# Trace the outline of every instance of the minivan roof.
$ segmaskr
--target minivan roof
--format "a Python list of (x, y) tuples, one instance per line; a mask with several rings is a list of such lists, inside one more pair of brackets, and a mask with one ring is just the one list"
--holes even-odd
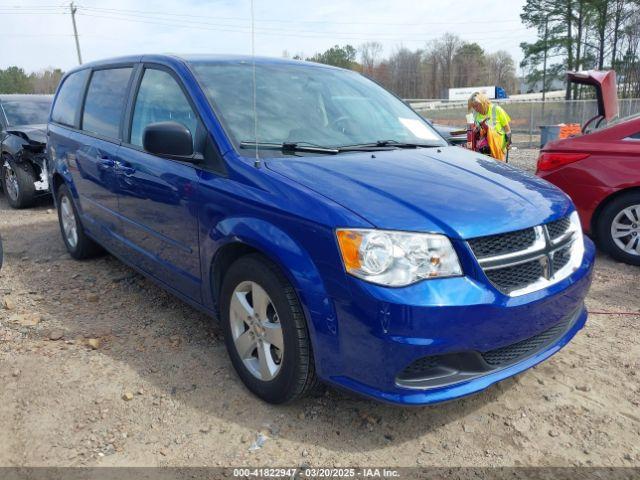
[(70, 70), (68, 73), (90, 68), (102, 67), (111, 65), (146, 62), (171, 63), (176, 61), (180, 61), (190, 63), (227, 63), (231, 64), (238, 63), (247, 63), (255, 61), (256, 65), (303, 65), (311, 67), (320, 68), (339, 69), (333, 66), (300, 60), (282, 58), (244, 55), (215, 54), (145, 54), (143, 55), (125, 56), (109, 58), (88, 63), (82, 65)]

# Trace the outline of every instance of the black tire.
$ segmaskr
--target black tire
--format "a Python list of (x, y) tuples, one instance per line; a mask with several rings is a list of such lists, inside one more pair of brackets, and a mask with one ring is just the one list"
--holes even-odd
[[(8, 202), (11, 207), (17, 209), (28, 208), (34, 204), (36, 196), (36, 192), (34, 183), (36, 179), (35, 173), (32, 166), (27, 163), (17, 163), (8, 155), (4, 155), (2, 159), (2, 187)], [(13, 194), (11, 187), (8, 186), (10, 171), (15, 175), (17, 191)]]
[[(77, 260), (81, 260), (94, 257), (104, 252), (101, 246), (86, 235), (83, 227), (70, 191), (66, 185), (61, 185), (58, 189), (57, 196), (58, 218), (63, 241), (70, 255)], [(75, 246), (70, 243), (66, 235), (63, 227), (62, 212), (61, 205), (66, 196), (71, 206), (76, 223), (77, 239)]]
[[(275, 264), (259, 254), (250, 254), (239, 259), (233, 263), (226, 273), (223, 282), (220, 299), (222, 327), (228, 352), (234, 367), (246, 387), (256, 395), (267, 402), (275, 404), (287, 403), (317, 391), (321, 388), (315, 372), (315, 365), (307, 326), (302, 309), (294, 289)], [(246, 367), (237, 351), (232, 334), (230, 313), (231, 299), (236, 287), (247, 281), (254, 282), (261, 286), (270, 298), (273, 306), (277, 312), (282, 329), (284, 350), (279, 371), (273, 379), (265, 381), (258, 378)]]
[[(640, 254), (634, 254), (626, 252), (614, 240), (611, 230), (613, 222), (620, 212), (634, 205), (640, 205), (640, 192), (636, 191), (623, 194), (606, 204), (599, 214), (596, 220), (596, 239), (599, 247), (606, 252), (619, 261), (633, 265), (640, 265)], [(633, 223), (628, 217), (626, 220), (631, 227), (629, 239), (640, 237), (640, 226), (640, 222)], [(636, 231), (631, 231), (634, 225), (639, 227)], [(640, 240), (635, 241), (640, 243)]]

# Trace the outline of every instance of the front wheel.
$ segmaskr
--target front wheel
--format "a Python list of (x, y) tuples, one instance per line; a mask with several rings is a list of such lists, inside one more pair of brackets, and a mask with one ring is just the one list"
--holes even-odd
[(10, 156), (5, 156), (2, 160), (2, 185), (9, 204), (12, 208), (19, 209), (30, 207), (34, 204), (36, 194), (34, 182), (35, 182), (35, 174), (31, 165), (27, 163), (17, 164)]
[(604, 207), (597, 220), (597, 229), (596, 233), (598, 242), (601, 248), (606, 251), (613, 257), (623, 262), (634, 265), (640, 265), (640, 192), (629, 192), (618, 197)]
[(68, 251), (73, 258), (80, 260), (93, 257), (102, 252), (101, 247), (90, 238), (85, 233), (71, 195), (70, 191), (66, 185), (61, 185), (58, 190), (57, 201), (59, 222), (63, 240)]
[(288, 402), (303, 396), (318, 388), (308, 329), (296, 294), (291, 285), (274, 264), (260, 255), (255, 254), (240, 258), (229, 269), (224, 278), (221, 294), (221, 309), (222, 323), (227, 349), (234, 367), (247, 388), (267, 402), (276, 404)]

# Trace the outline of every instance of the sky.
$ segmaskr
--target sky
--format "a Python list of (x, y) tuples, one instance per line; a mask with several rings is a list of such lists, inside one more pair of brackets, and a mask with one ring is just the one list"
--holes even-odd
[[(401, 46), (411, 49), (424, 48), (427, 42), (449, 31), (465, 40), (477, 42), (488, 52), (504, 49), (510, 53), (518, 65), (522, 57), (520, 42), (535, 40), (536, 34), (521, 24), (519, 15), (526, 0), (514, 0), (507, 2), (481, 2), (465, 0), (278, 0), (254, 0), (255, 55), (276, 56), (302, 54), (309, 57), (336, 44), (350, 44), (356, 47), (364, 42), (376, 40), (383, 44), (385, 57)], [(76, 18), (83, 62), (122, 55), (146, 53), (214, 53), (251, 54), (251, 4), (249, 0), (76, 0), (77, 10)], [(68, 2), (52, 0), (0, 0), (0, 69), (14, 64), (30, 72), (53, 66), (67, 70), (78, 63)]]

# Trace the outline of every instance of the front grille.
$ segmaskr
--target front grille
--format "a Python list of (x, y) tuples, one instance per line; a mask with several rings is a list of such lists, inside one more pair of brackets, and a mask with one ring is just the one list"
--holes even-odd
[(502, 234), (480, 237), (469, 241), (469, 244), (475, 255), (479, 258), (502, 255), (523, 250), (533, 245), (535, 238), (535, 231), (530, 227), (529, 229), (521, 230)]
[(556, 239), (560, 237), (569, 229), (570, 225), (570, 221), (569, 217), (565, 217), (558, 220), (551, 222), (546, 225), (547, 230), (551, 239)]
[(565, 247), (554, 252), (552, 256), (552, 263), (554, 271), (558, 271), (569, 263), (571, 256), (571, 245)]
[(421, 374), (424, 372), (437, 367), (439, 363), (436, 356), (427, 356), (427, 357), (423, 357), (415, 361), (403, 370), (403, 374), (408, 377)]
[(551, 327), (536, 335), (509, 345), (483, 352), (473, 350), (427, 356), (417, 359), (399, 373), (396, 377), (396, 384), (401, 387), (419, 389), (439, 388), (444, 386), (451, 385), (480, 377), (521, 362), (547, 349), (565, 335), (578, 319), (582, 310), (582, 306)]
[(517, 231), (471, 239), (468, 243), (489, 281), (501, 292), (508, 295), (522, 294), (544, 284), (544, 280), (550, 281), (554, 274), (571, 262), (572, 246), (576, 236), (571, 229), (571, 221), (568, 216), (547, 224)]
[(530, 356), (543, 348), (561, 336), (569, 327), (571, 319), (566, 319), (537, 335), (513, 344), (507, 346), (481, 353), (481, 356), (485, 363), (494, 368), (506, 366), (519, 360)]
[(506, 293), (527, 287), (529, 285), (544, 277), (544, 269), (542, 263), (537, 259), (522, 264), (501, 268), (486, 271), (486, 274), (490, 281), (502, 291)]

